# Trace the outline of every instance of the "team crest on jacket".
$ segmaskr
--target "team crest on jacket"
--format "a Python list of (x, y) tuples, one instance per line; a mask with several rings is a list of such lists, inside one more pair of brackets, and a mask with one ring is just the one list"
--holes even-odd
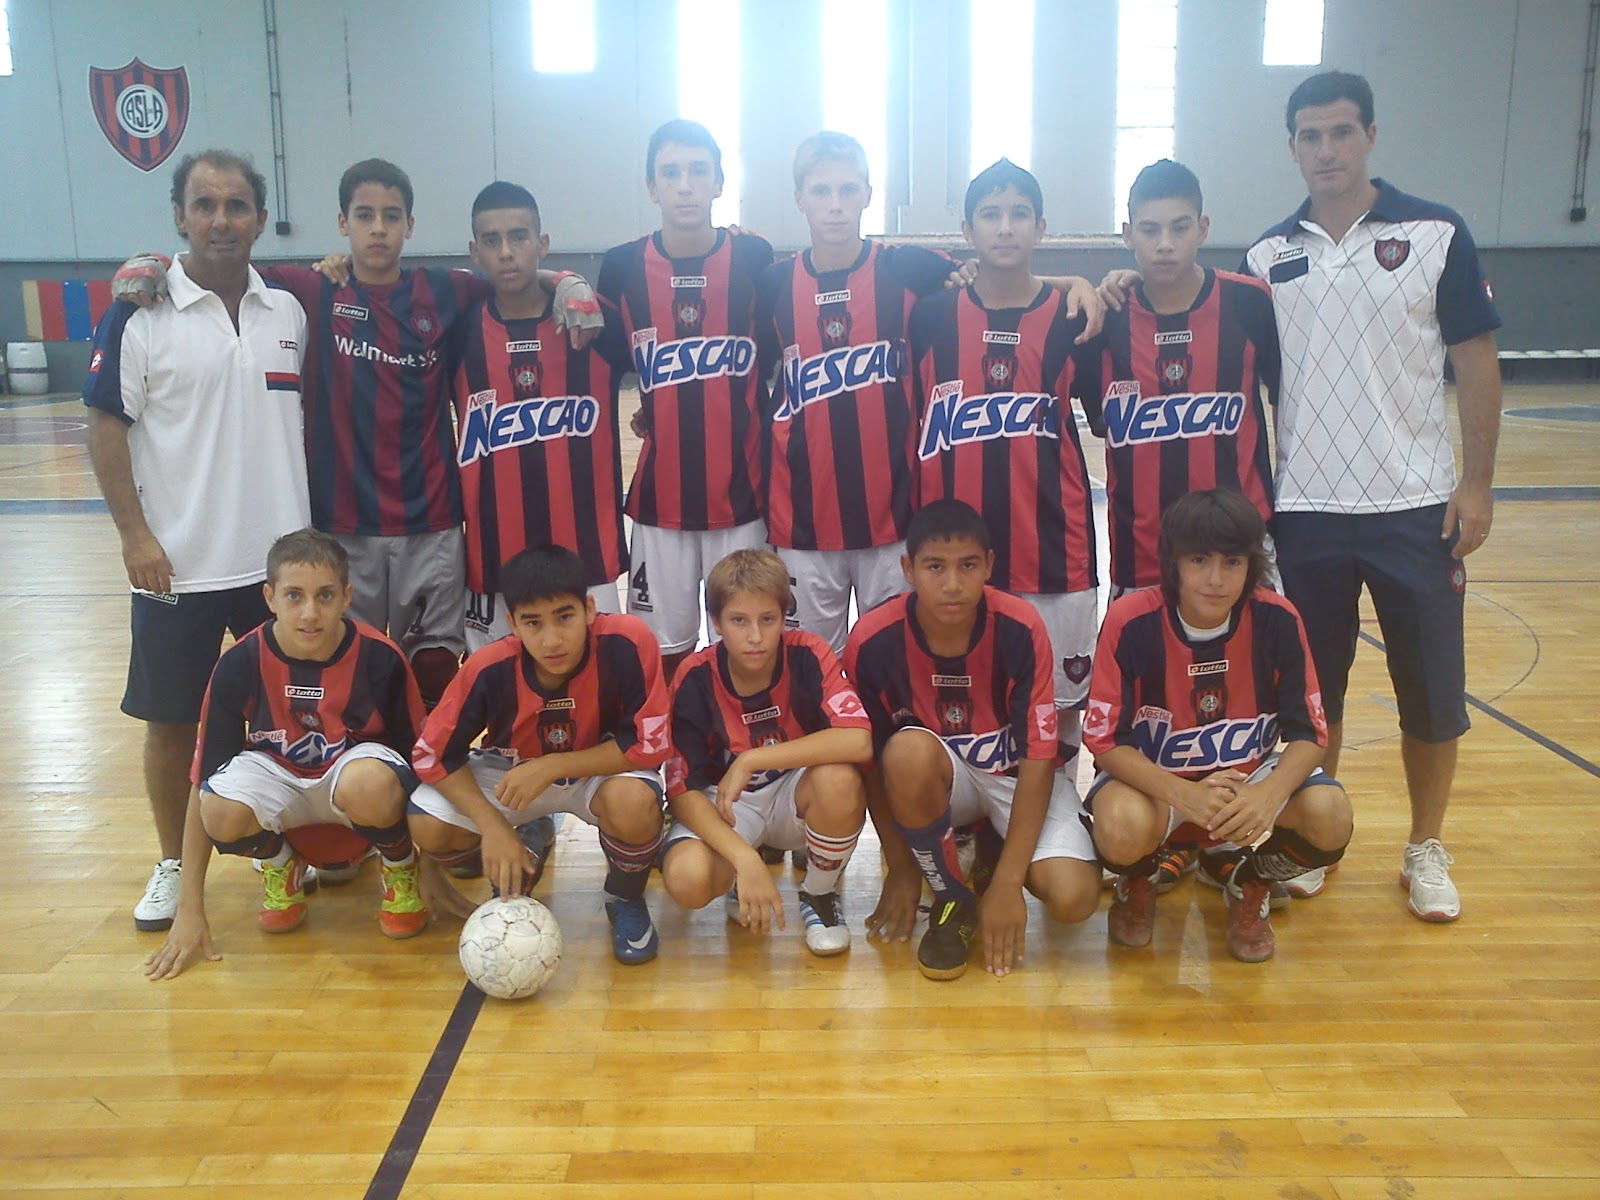
[(686, 333), (691, 333), (699, 328), (701, 324), (703, 312), (702, 305), (697, 301), (687, 300), (679, 303), (676, 309), (676, 320), (680, 330)]
[(825, 349), (832, 349), (848, 344), (852, 327), (851, 315), (847, 312), (819, 316), (819, 330)]
[(1069, 681), (1076, 685), (1082, 683), (1089, 675), (1091, 664), (1091, 657), (1084, 655), (1067, 656), (1062, 659), (1062, 665), (1063, 671)]
[(519, 394), (530, 395), (536, 394), (539, 390), (540, 378), (537, 366), (530, 364), (519, 367), (515, 373), (515, 382)]
[(1000, 357), (987, 359), (985, 366), (985, 373), (991, 384), (998, 388), (1003, 388), (1011, 377), (1013, 369), (1011, 359)]
[(1186, 355), (1166, 357), (1159, 359), (1158, 367), (1164, 390), (1169, 392), (1185, 390), (1190, 375), (1192, 362), (1190, 356)]
[(190, 108), (190, 91), (186, 68), (152, 69), (136, 57), (123, 67), (112, 69), (90, 67), (89, 89), (93, 110), (102, 132), (122, 157), (143, 172), (150, 172), (161, 166), (176, 149), (184, 133)]
[(1395, 271), (1408, 260), (1411, 244), (1407, 239), (1380, 239), (1375, 242), (1374, 251), (1378, 264), (1387, 271)]
[(432, 333), (437, 326), (435, 317), (429, 312), (420, 312), (413, 317), (411, 322), (416, 332), (425, 337)]

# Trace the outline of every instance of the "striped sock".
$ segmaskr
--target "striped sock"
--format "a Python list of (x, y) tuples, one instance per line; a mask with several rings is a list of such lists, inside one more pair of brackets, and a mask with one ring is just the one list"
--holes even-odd
[(230, 842), (225, 842), (212, 838), (212, 843), (221, 854), (235, 855), (263, 860), (282, 865), (278, 860), (286, 861), (292, 850), (279, 833), (267, 830), (261, 830), (251, 836)]
[(385, 861), (391, 865), (405, 865), (414, 859), (414, 849), (407, 820), (403, 817), (389, 827), (374, 827), (352, 823), (352, 830), (379, 851)]
[(821, 834), (806, 826), (807, 870), (800, 889), (811, 895), (822, 895), (835, 891), (839, 876), (852, 855), (860, 835), (860, 831), (841, 837), (837, 837)]
[(600, 829), (599, 840), (609, 866), (604, 885), (605, 892), (619, 899), (629, 900), (642, 897), (649, 878), (649, 873), (662, 844), (664, 834), (659, 829), (648, 842), (628, 843), (619, 841)]
[(975, 902), (975, 895), (964, 881), (958, 862), (954, 835), (948, 810), (943, 815), (925, 827), (913, 829), (896, 823), (933, 893), (936, 903), (948, 900)]

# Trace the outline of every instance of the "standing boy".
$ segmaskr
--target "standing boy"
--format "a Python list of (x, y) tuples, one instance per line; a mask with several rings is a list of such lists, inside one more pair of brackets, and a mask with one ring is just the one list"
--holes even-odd
[[(883, 893), (867, 927), (885, 938), (908, 938), (923, 880), (933, 892), (933, 909), (918, 951), (919, 968), (930, 979), (953, 979), (966, 971), (970, 943), (981, 927), (987, 970), (1002, 976), (1022, 961), (1027, 917), (1024, 887), (1040, 899), (1053, 919), (1069, 923), (1086, 920), (1097, 908), (1101, 875), (1075, 790), (1065, 771), (1056, 771), (1057, 713), (1052, 687), (1052, 648), (1042, 620), (1030, 604), (989, 585), (996, 558), (983, 519), (967, 504), (946, 498), (925, 506), (910, 521), (901, 569), (911, 590), (864, 615), (851, 632), (844, 661), (872, 722), (878, 769), (869, 782), (869, 800), (887, 861)], [(980, 846), (980, 863), (969, 883), (958, 868), (953, 827), (986, 818), (1002, 845)]]
[(1338, 862), (1351, 837), (1352, 815), (1346, 792), (1320, 769), (1327, 733), (1317, 680), (1302, 623), (1291, 603), (1259, 585), (1267, 568), (1264, 523), (1252, 503), (1232, 488), (1186, 494), (1162, 516), (1160, 542), (1161, 586), (1118, 598), (1109, 608), (1096, 656), (1085, 741), (1101, 772), (1086, 798), (1101, 859), (1119, 876), (1107, 922), (1111, 939), (1124, 946), (1142, 947), (1151, 941), (1154, 915), (1156, 852), (1165, 837), (1172, 845), (1232, 843), (1242, 848), (1242, 859), (1226, 880), (1229, 952), (1238, 960), (1256, 963), (1272, 956), (1276, 944), (1268, 913), (1271, 885)]
[(555, 812), (568, 812), (597, 827), (608, 870), (604, 884), (615, 957), (626, 964), (654, 959), (660, 943), (643, 894), (662, 837), (662, 786), (659, 768), (670, 752), (670, 711), (659, 651), (646, 626), (633, 617), (597, 613), (580, 556), (563, 547), (545, 546), (518, 552), (501, 570), (502, 597), (515, 636), (496, 641), (470, 656), (423, 728), (412, 757), (423, 784), (412, 797), (411, 828), (418, 845), (447, 865), (481, 854), (482, 871), (501, 895), (530, 890), (542, 872), (549, 842), (518, 837)]
[(661, 867), (667, 893), (686, 907), (700, 909), (735, 885), (728, 911), (743, 924), (764, 932), (770, 921), (785, 927), (782, 905), (758, 846), (804, 852), (806, 869), (798, 901), (808, 949), (822, 957), (847, 951), (851, 939), (836, 886), (865, 822), (866, 802), (856, 763), (871, 761), (872, 747), (867, 716), (828, 645), (812, 632), (784, 628), (793, 599), (786, 565), (771, 551), (736, 551), (714, 567), (706, 582), (706, 607), (720, 640), (685, 660), (673, 687), (673, 757), (667, 763), (668, 795), (676, 820)]
[(408, 758), (424, 713), (415, 681), (399, 648), (371, 627), (346, 618), (352, 599), (346, 551), (331, 536), (306, 528), (276, 539), (267, 556), (263, 595), (273, 618), (236, 642), (219, 660), (206, 693), (184, 834), (182, 885), (176, 917), (164, 946), (147, 960), (147, 976), (171, 979), (197, 954), (215, 960), (203, 902), (211, 850), (260, 860), (264, 895), (258, 919), (264, 932), (281, 933), (297, 929), (306, 917), (307, 864), (284, 834), (326, 823), (348, 827), (381, 855), (380, 929), (389, 938), (407, 938), (421, 932), (429, 919), (420, 894), (418, 865), (406, 822), (406, 799), (417, 783)]
[(712, 226), (711, 205), (724, 186), (720, 148), (704, 125), (675, 119), (654, 131), (647, 147), (646, 180), (651, 199), (662, 211), (659, 231), (607, 252), (597, 281), (600, 294), (619, 309), (640, 391), (641, 407), (636, 423), (644, 441), (629, 492), (627, 514), (635, 520), (628, 591), (628, 610), (644, 619), (659, 640), (669, 678), (696, 644), (701, 626), (699, 587), (712, 566), (733, 550), (765, 545), (759, 417), (765, 386), (756, 369), (754, 301), (757, 280), (774, 256), (765, 239)]

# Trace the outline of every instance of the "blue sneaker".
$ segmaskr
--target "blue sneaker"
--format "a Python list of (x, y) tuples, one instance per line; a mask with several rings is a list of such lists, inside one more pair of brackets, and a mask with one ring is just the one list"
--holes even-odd
[(657, 957), (659, 941), (645, 898), (639, 897), (632, 899), (613, 899), (606, 902), (605, 910), (612, 927), (613, 954), (619, 962), (631, 965), (648, 962)]

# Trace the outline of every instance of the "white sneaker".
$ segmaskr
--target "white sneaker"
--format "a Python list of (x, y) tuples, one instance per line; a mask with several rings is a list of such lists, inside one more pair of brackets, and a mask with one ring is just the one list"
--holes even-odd
[(181, 883), (181, 865), (178, 859), (166, 859), (157, 863), (144, 891), (144, 895), (133, 910), (134, 921), (137, 929), (144, 931), (162, 931), (170, 928), (176, 915)]
[(1319, 895), (1324, 889), (1326, 882), (1326, 868), (1317, 867), (1292, 878), (1282, 881), (1284, 888), (1293, 899), (1308, 899)]
[(1454, 860), (1438, 839), (1429, 838), (1420, 844), (1408, 844), (1405, 848), (1399, 880), (1401, 885), (1409, 889), (1408, 907), (1415, 916), (1429, 922), (1452, 922), (1460, 916), (1460, 895), (1450, 876), (1449, 869)]
[(841, 899), (836, 892), (814, 895), (802, 891), (799, 895), (799, 904), (807, 948), (817, 956), (829, 956), (838, 954), (850, 949), (851, 935), (845, 920)]

